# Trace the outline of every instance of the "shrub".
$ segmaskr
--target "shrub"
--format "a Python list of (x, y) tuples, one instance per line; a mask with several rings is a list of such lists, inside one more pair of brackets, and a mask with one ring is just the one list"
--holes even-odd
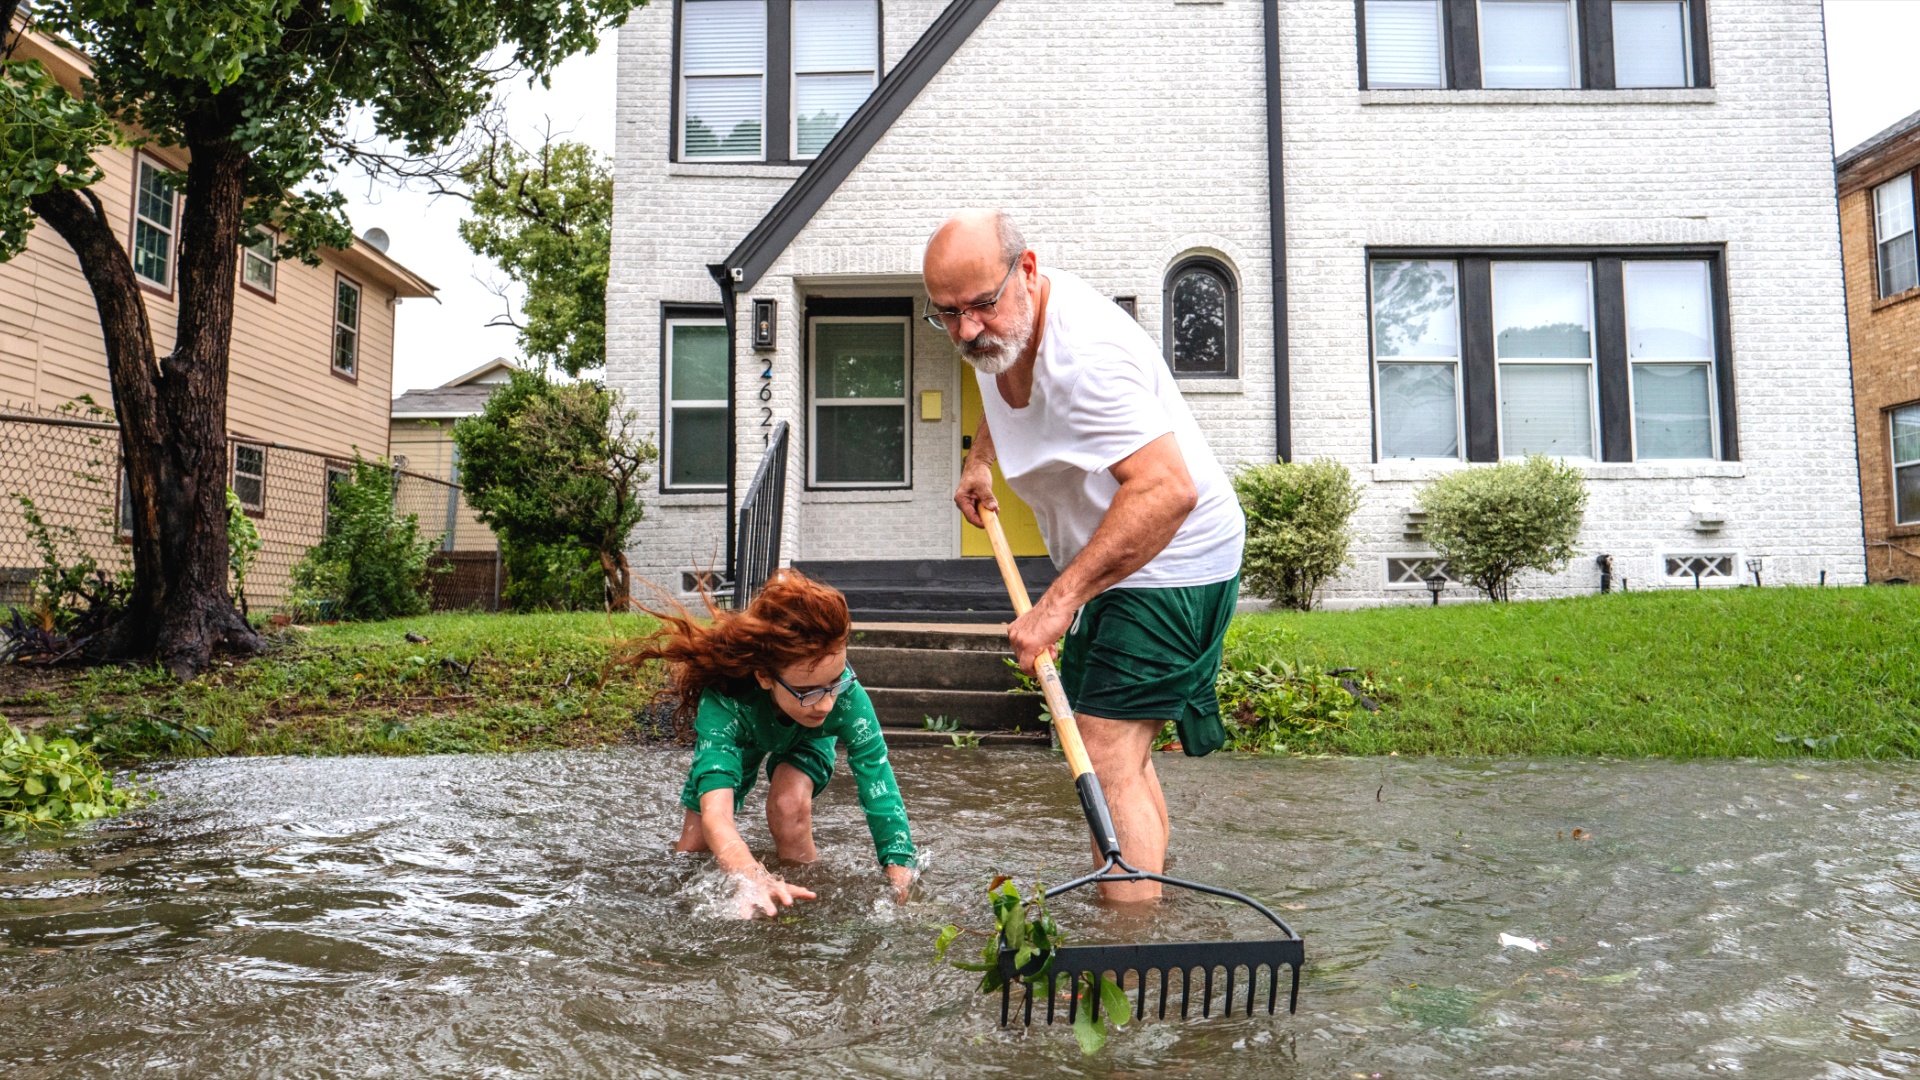
[(591, 549), (570, 543), (547, 544), (517, 542), (503, 535), (501, 539), (501, 559), (506, 581), (502, 591), (503, 604), (515, 612), (551, 610), (602, 610), (606, 604), (605, 574), (597, 554)]
[(228, 516), (227, 529), (229, 548), (229, 564), (233, 581), (235, 601), (243, 615), (247, 613), (246, 577), (262, 544), (259, 532), (236, 493), (229, 488), (226, 495)]
[(101, 766), (92, 748), (63, 737), (49, 740), (38, 734), (25, 735), (9, 724), (0, 724), (0, 832), (24, 832), (31, 829), (51, 829), (109, 816), (139, 801), (138, 791), (116, 787), (110, 774)]
[(384, 462), (367, 462), (356, 457), (351, 477), (335, 484), (329, 493), (327, 530), (321, 542), (310, 549), (292, 571), (295, 608), (346, 620), (377, 620), (425, 613), (429, 608), (430, 558), (438, 547), (439, 537), (420, 539), (417, 515), (398, 516), (393, 507), (394, 482), (391, 468)]
[(1244, 468), (1234, 475), (1233, 484), (1247, 520), (1246, 546), (1242, 569), (1242, 585), (1249, 593), (1297, 610), (1310, 610), (1321, 584), (1349, 564), (1349, 521), (1359, 502), (1359, 490), (1346, 467), (1332, 460), (1322, 459), (1303, 464), (1278, 463)]
[(1435, 549), (1447, 558), (1449, 574), (1479, 587), (1494, 601), (1508, 600), (1513, 579), (1524, 568), (1556, 573), (1572, 558), (1587, 499), (1581, 471), (1536, 454), (1521, 460), (1455, 472), (1438, 478), (1421, 491), (1419, 502), (1427, 516), (1425, 534)]

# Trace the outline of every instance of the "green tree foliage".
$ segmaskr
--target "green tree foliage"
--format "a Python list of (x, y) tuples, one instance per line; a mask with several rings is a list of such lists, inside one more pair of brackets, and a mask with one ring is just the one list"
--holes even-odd
[(517, 321), (510, 312), (495, 324), (516, 326), (522, 351), (543, 368), (552, 365), (572, 376), (605, 366), (605, 291), (609, 274), (613, 185), (610, 164), (583, 143), (549, 141), (530, 154), (504, 142), (496, 143), (463, 168), (462, 177), (471, 188), (472, 217), (459, 224), (460, 235), (474, 252), (489, 258), (526, 290)]
[(226, 495), (228, 515), (227, 533), (230, 570), (232, 574), (234, 595), (243, 615), (247, 613), (247, 603), (245, 591), (246, 579), (262, 543), (257, 526), (246, 512), (238, 496), (229, 488)]
[(1251, 594), (1274, 601), (1286, 609), (1311, 610), (1321, 584), (1349, 564), (1350, 518), (1359, 505), (1360, 490), (1345, 466), (1326, 458), (1303, 464), (1277, 463), (1244, 468), (1235, 473), (1232, 482), (1248, 522), (1241, 582)]
[(1512, 581), (1525, 568), (1557, 573), (1572, 558), (1587, 499), (1583, 474), (1577, 469), (1538, 454), (1523, 459), (1453, 472), (1434, 480), (1419, 494), (1420, 505), (1427, 515), (1425, 534), (1435, 549), (1447, 558), (1449, 574), (1482, 589), (1493, 601), (1509, 600)]
[(507, 384), (493, 392), (483, 413), (457, 422), (453, 435), (461, 457), (463, 482), (469, 504), (512, 545), (568, 545), (593, 551), (599, 560), (614, 607), (623, 609), (631, 604), (631, 571), (624, 552), (627, 537), (644, 512), (639, 493), (658, 454), (650, 438), (635, 434), (636, 415), (620, 409), (616, 395), (596, 383), (555, 383), (541, 374), (515, 371)]
[(369, 462), (356, 457), (351, 477), (335, 483), (329, 492), (327, 529), (322, 541), (310, 549), (292, 571), (295, 605), (342, 620), (374, 620), (422, 614), (429, 609), (430, 560), (439, 545), (439, 536), (421, 539), (417, 514), (397, 515), (394, 506), (394, 472), (385, 461)]
[(505, 580), (502, 590), (502, 603), (517, 612), (600, 610), (606, 603), (606, 579), (596, 552), (577, 543), (545, 544), (524, 544), (501, 538), (501, 557)]
[[(182, 679), (203, 670), (216, 647), (247, 653), (263, 646), (228, 597), (223, 428), (239, 244), (254, 226), (272, 225), (281, 257), (313, 260), (321, 247), (346, 247), (354, 241), (331, 178), (345, 164), (406, 176), (450, 177), (446, 154), (489, 107), (500, 82), (521, 76), (544, 81), (563, 58), (588, 48), (644, 0), (67, 0), (33, 7), (34, 27), (77, 50), (91, 70), (76, 100), (33, 63), (6, 63), (0, 78), (0, 259), (20, 250), (25, 233), (39, 221), (55, 230), (78, 259), (99, 313), (133, 510), (131, 550), (136, 586), (124, 617), (99, 637), (98, 657), (153, 656)], [(185, 196), (171, 268), (180, 316), (170, 348), (159, 348), (127, 248), (115, 231), (126, 209), (107, 206), (90, 190), (102, 174), (90, 150), (113, 141), (116, 131), (133, 132), (138, 143), (175, 149), (188, 165), (167, 179)], [(12, 19), (18, 0), (0, 0), (0, 17)]]
[(112, 776), (102, 767), (92, 747), (82, 745), (69, 738), (48, 739), (39, 734), (24, 734), (9, 724), (0, 724), (0, 833), (50, 830), (115, 814), (142, 799), (139, 791), (116, 786)]

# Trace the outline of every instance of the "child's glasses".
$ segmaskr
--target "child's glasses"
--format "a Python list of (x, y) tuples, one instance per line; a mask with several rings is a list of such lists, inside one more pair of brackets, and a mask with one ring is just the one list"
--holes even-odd
[(837, 681), (827, 686), (803, 690), (798, 690), (788, 684), (777, 675), (771, 677), (804, 707), (810, 707), (824, 698), (831, 696), (836, 697), (857, 680), (857, 675), (849, 665)]

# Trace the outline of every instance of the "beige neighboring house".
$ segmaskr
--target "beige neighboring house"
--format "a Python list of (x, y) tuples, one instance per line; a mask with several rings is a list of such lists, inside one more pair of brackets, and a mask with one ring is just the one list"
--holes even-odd
[[(507, 382), (516, 365), (503, 358), (497, 358), (436, 388), (408, 390), (392, 401), (388, 441), (394, 465), (405, 471), (457, 484), (461, 483), (459, 453), (452, 437), (453, 425), (461, 418), (480, 414), (494, 390)], [(495, 537), (466, 504), (463, 491), (455, 493), (446, 516), (448, 535), (441, 546), (448, 551), (493, 551), (497, 545)], [(423, 527), (428, 526), (429, 516), (422, 512)], [(444, 527), (435, 519), (430, 528)]]

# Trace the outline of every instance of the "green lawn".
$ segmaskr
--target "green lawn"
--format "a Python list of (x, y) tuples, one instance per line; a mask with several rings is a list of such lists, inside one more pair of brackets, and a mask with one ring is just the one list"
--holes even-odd
[(1538, 602), (1269, 614), (1239, 618), (1229, 635), (1228, 663), (1244, 665), (1281, 660), (1323, 668), (1360, 667), (1386, 695), (1379, 713), (1356, 712), (1348, 725), (1289, 740), (1290, 750), (1366, 754), (1511, 754), (1700, 757), (1912, 757), (1920, 754), (1920, 588), (1672, 590)]

